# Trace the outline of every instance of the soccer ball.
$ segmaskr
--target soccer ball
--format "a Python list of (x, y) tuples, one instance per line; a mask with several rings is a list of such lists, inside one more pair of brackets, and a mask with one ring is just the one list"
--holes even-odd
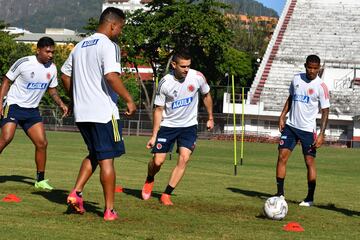
[(274, 220), (282, 220), (286, 215), (288, 211), (288, 207), (287, 202), (286, 202), (284, 197), (283, 196), (277, 197), (279, 196), (275, 196), (267, 199), (264, 206), (264, 212), (267, 217)]

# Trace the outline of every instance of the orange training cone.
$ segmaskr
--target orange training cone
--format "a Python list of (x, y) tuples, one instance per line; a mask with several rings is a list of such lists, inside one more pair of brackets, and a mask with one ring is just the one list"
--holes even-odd
[(2, 201), (5, 202), (21, 202), (21, 199), (14, 194), (9, 194), (3, 198)]
[(115, 191), (115, 192), (119, 193), (123, 192), (123, 190), (122, 186), (116, 186)]
[(299, 223), (295, 222), (290, 222), (284, 226), (283, 229), (285, 231), (299, 232), (303, 232), (304, 230), (304, 229)]

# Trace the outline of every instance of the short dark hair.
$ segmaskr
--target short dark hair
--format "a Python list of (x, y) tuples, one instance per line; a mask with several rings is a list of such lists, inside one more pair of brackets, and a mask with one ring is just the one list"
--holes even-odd
[(53, 39), (49, 37), (43, 37), (39, 39), (37, 43), (37, 48), (41, 48), (51, 46), (55, 46), (55, 43)]
[(316, 63), (320, 64), (321, 60), (320, 59), (317, 55), (309, 55), (306, 59), (306, 63)]
[(126, 17), (125, 16), (124, 12), (120, 9), (113, 7), (107, 7), (102, 13), (99, 20), (99, 24), (102, 24), (107, 21), (114, 21), (125, 20)]
[(173, 62), (178, 62), (179, 59), (190, 60), (191, 58), (191, 56), (188, 50), (186, 49), (181, 49), (183, 50), (178, 50), (174, 51), (174, 53), (172, 59)]

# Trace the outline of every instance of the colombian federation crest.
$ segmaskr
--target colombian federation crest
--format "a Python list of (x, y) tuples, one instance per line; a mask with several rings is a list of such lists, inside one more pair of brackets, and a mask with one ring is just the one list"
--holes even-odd
[(193, 92), (195, 89), (195, 87), (191, 84), (189, 85), (188, 86), (188, 90), (189, 92)]
[(310, 95), (314, 94), (314, 89), (310, 88), (308, 90), (308, 94)]

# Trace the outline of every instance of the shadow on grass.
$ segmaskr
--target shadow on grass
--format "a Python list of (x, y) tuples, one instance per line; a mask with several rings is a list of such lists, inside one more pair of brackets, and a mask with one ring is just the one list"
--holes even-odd
[(27, 177), (27, 176), (14, 175), (11, 175), (7, 176), (0, 176), (0, 183), (6, 183), (4, 182), (11, 181), (16, 182), (25, 183), (29, 185), (34, 185), (34, 178)]
[(262, 199), (266, 199), (272, 196), (274, 196), (273, 195), (266, 193), (254, 191), (247, 190), (236, 188), (228, 187), (227, 189), (235, 193), (238, 193), (247, 196), (252, 197), (256, 197)]
[[(251, 197), (257, 197), (257, 198), (265, 200), (270, 197), (275, 196), (272, 194), (270, 194), (262, 192), (253, 191), (236, 188), (233, 188), (229, 187), (227, 189), (235, 193), (239, 193), (240, 194)], [(285, 200), (290, 203), (298, 204), (300, 202), (296, 201), (287, 199)]]
[[(124, 188), (123, 190), (123, 194), (124, 192), (125, 194), (133, 196), (139, 199), (142, 199), (141, 192), (142, 191), (138, 189), (134, 189)], [(161, 194), (156, 192), (152, 192), (152, 197), (156, 198), (160, 198), (161, 196)]]
[[(330, 203), (326, 205), (318, 205), (315, 203), (316, 204), (312, 207), (315, 207), (327, 210), (334, 211), (341, 213), (347, 216), (360, 216), (360, 212), (343, 208), (339, 208), (335, 206), (335, 204)], [(252, 197), (256, 197), (264, 200), (272, 196), (274, 196), (270, 194), (261, 192), (246, 190), (241, 189), (237, 188), (233, 188), (229, 187), (227, 189), (235, 193), (238, 193), (247, 196)], [(297, 201), (286, 199), (286, 201), (291, 203), (298, 204), (299, 202)], [(264, 216), (260, 215), (257, 217), (261, 218), (265, 218)]]
[[(69, 192), (64, 190), (54, 189), (56, 190), (48, 191), (37, 191), (32, 193), (32, 194), (41, 196), (51, 202), (67, 206), (67, 202), (66, 202)], [(96, 214), (100, 216), (103, 216), (103, 210), (99, 207), (99, 203), (93, 202), (91, 202), (84, 200), (84, 207), (86, 210), (86, 212), (91, 212)], [(74, 211), (68, 206), (64, 214), (69, 214), (74, 213)]]
[(335, 206), (335, 204), (330, 203), (326, 205), (314, 205), (315, 207), (328, 210), (335, 211), (343, 214), (347, 216), (360, 216), (360, 212), (358, 211), (351, 210), (343, 208), (339, 208)]

